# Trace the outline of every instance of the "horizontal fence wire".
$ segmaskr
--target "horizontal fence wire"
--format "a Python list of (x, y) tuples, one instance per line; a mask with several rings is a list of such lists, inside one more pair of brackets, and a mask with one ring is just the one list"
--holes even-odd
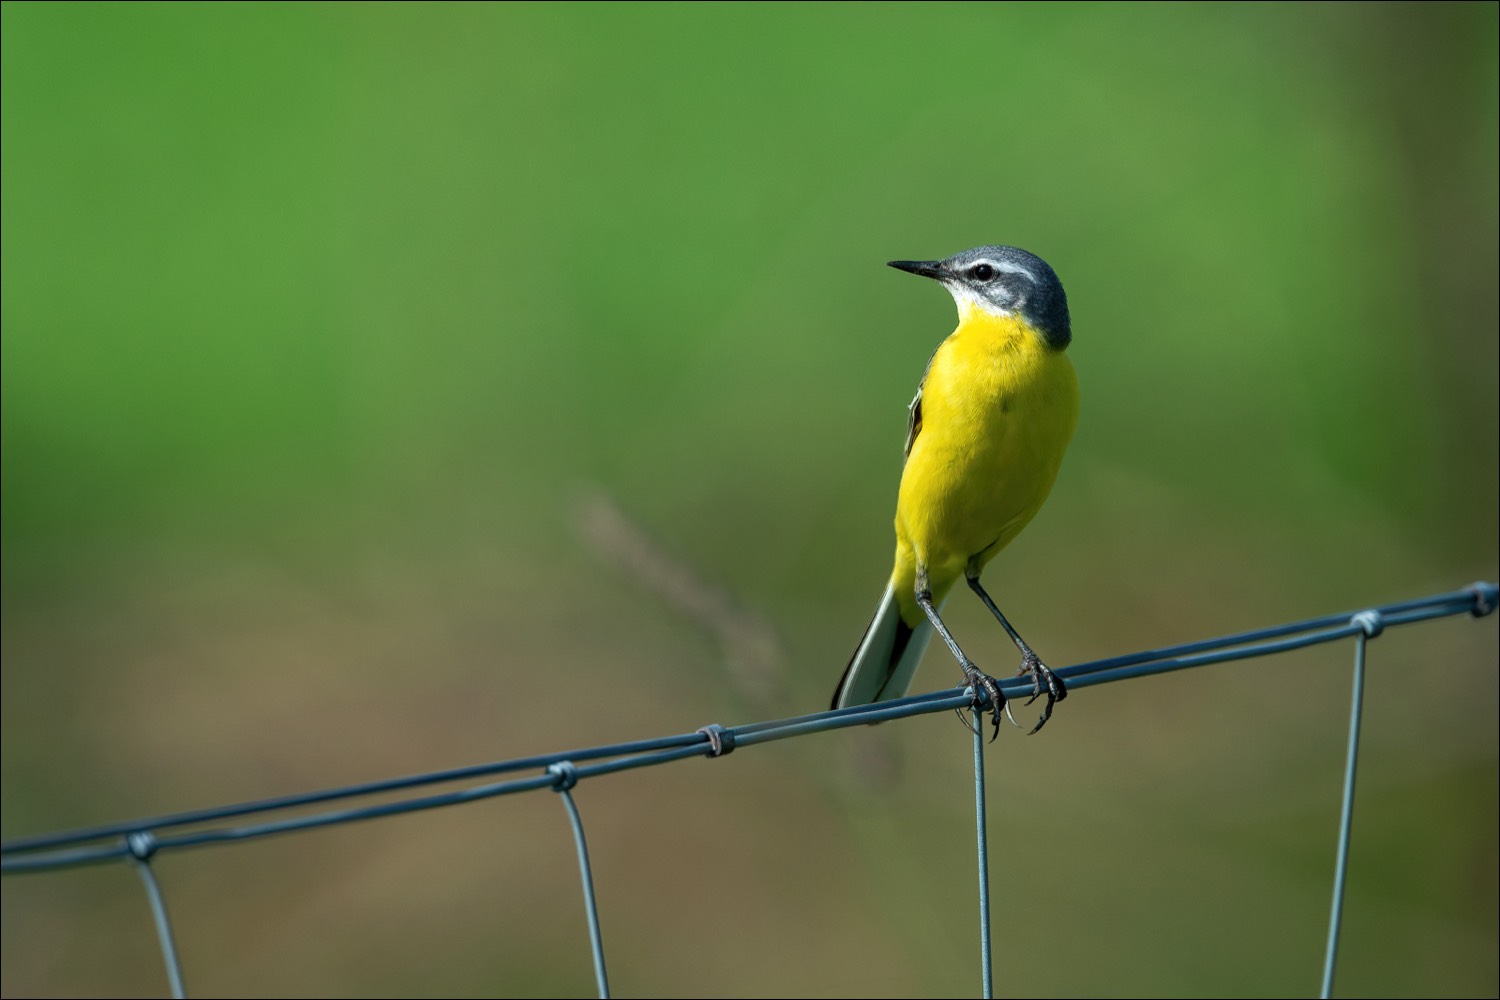
[[(713, 756), (715, 742), (727, 739), (735, 749), (840, 728), (971, 707), (975, 699), (967, 688), (953, 688), (894, 700), (789, 718), (599, 746), (424, 773), (304, 793), (10, 840), (0, 845), (0, 871), (9, 874), (122, 860), (133, 856), (126, 839), (134, 833), (153, 833), (155, 853), (225, 843), (459, 804), (509, 794), (553, 788), (558, 780), (547, 769), (564, 761), (573, 764), (577, 780), (694, 757)], [(1366, 634), (1357, 612), (1346, 612), (1194, 642), (1083, 663), (1055, 670), (1072, 690), (1132, 678), (1269, 655)], [(1495, 609), (1497, 584), (1477, 583), (1461, 590), (1369, 609), (1386, 628), (1460, 614), (1484, 615)], [(517, 772), (536, 772), (526, 776), (368, 805), (356, 805), (235, 825), (209, 825), (246, 817), (305, 811), (313, 807)], [(1007, 698), (1031, 696), (1031, 680), (1025, 677), (1002, 680), (999, 687)]]
[[(571, 793), (580, 779), (698, 756), (720, 757), (740, 747), (845, 727), (967, 707), (973, 711), (982, 997), (993, 997), (993, 982), (982, 724), (989, 697), (975, 686), (732, 728), (712, 723), (696, 732), (427, 773), (306, 793), (19, 839), (0, 845), (0, 866), (5, 874), (49, 871), (122, 859), (131, 860), (141, 875), (151, 907), (172, 996), (187, 996), (164, 900), (150, 863), (161, 850), (220, 844), (480, 800), (506, 794), (549, 788), (562, 798), (576, 841), (598, 996), (610, 996), (592, 876), (581, 816)], [(1496, 609), (1497, 585), (1481, 582), (1451, 593), (1080, 664), (1058, 670), (1070, 689), (1278, 653), (1352, 637), (1356, 638), (1354, 686), (1330, 924), (1320, 996), (1331, 996), (1348, 858), (1367, 642), (1389, 627), (1466, 613), (1480, 618)], [(336, 808), (230, 826), (210, 825), (242, 817), (302, 811), (321, 805), (372, 796), (405, 793), (435, 785), (540, 769), (541, 773), (434, 794), (410, 794), (394, 802)], [(1005, 699), (1031, 694), (1030, 681), (1013, 678), (999, 684)]]

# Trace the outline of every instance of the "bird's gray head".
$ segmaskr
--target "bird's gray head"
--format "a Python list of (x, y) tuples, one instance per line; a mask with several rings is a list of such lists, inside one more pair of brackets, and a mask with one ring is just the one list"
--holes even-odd
[(1061, 350), (1071, 342), (1071, 332), (1066, 296), (1058, 276), (1044, 260), (1028, 252), (1011, 246), (980, 246), (938, 261), (891, 261), (889, 266), (940, 281), (953, 296), (961, 311), (968, 305), (1002, 316), (1018, 315), (1033, 327), (1050, 347)]

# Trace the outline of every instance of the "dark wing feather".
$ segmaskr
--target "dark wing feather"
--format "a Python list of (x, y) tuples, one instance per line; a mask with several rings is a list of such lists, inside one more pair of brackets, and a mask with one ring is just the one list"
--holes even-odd
[(909, 406), (908, 424), (903, 453), (903, 463), (909, 456), (913, 445), (921, 429), (922, 423), (921, 403), (922, 399), (922, 387), (920, 383), (917, 391)]
[(922, 411), (921, 406), (923, 394), (923, 388), (933, 360), (929, 359), (913, 399), (909, 405), (908, 425), (903, 454), (903, 463), (909, 456), (912, 448), (922, 428)]

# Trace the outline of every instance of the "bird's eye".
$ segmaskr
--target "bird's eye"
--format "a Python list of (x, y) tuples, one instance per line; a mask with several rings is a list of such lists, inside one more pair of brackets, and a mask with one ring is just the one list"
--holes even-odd
[(986, 282), (992, 279), (995, 275), (995, 270), (989, 263), (981, 263), (976, 265), (969, 271), (969, 275), (974, 279), (981, 282)]

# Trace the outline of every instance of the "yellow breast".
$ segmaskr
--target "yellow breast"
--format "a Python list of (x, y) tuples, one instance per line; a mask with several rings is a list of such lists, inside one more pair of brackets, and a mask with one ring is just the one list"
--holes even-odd
[[(909, 595), (917, 565), (926, 565), (934, 597), (940, 598), (961, 577), (971, 557), (985, 563), (1018, 534), (1042, 506), (1054, 482), (1078, 415), (1078, 390), (1075, 372), (1065, 353), (1048, 347), (1024, 319), (966, 308), (959, 325), (935, 353), (922, 387), (920, 430), (905, 464), (897, 505), (897, 594)], [(918, 621), (922, 615), (912, 600), (909, 616), (903, 599), (903, 619)]]

